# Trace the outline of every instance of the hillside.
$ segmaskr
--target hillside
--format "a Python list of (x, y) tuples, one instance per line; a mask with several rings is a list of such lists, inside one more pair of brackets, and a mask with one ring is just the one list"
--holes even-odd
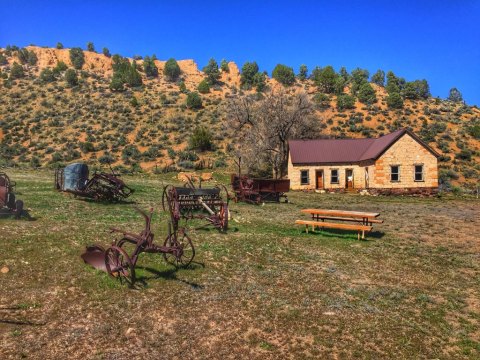
[[(235, 135), (224, 126), (226, 121), (225, 102), (234, 95), (244, 93), (240, 88), (240, 70), (234, 62), (228, 63), (229, 73), (221, 71), (220, 84), (213, 86), (208, 94), (201, 94), (204, 106), (198, 110), (189, 109), (185, 104), (188, 91), (195, 91), (205, 75), (193, 60), (178, 60), (186, 90), (181, 90), (178, 82), (170, 82), (162, 75), (166, 61), (153, 61), (160, 72), (158, 77), (149, 79), (140, 71), (144, 86), (120, 92), (111, 91), (109, 85), (113, 74), (111, 57), (85, 50), (85, 62), (79, 74), (79, 86), (69, 87), (64, 80), (64, 71), (60, 72), (53, 82), (45, 82), (38, 78), (44, 68), (54, 68), (60, 60), (72, 68), (68, 49), (43, 48), (31, 46), (26, 48), (37, 56), (35, 65), (23, 64), (24, 77), (9, 80), (13, 62), (19, 63), (18, 52), (1, 51), (7, 62), (0, 67), (3, 80), (0, 87), (0, 165), (53, 166), (83, 159), (94, 165), (113, 161), (114, 165), (139, 168), (149, 171), (168, 167), (187, 168), (209, 165), (220, 167), (230, 163), (228, 147)], [(462, 104), (433, 98), (422, 100), (405, 100), (403, 109), (390, 110), (385, 101), (387, 94), (383, 87), (373, 84), (378, 100), (374, 105), (364, 105), (357, 100), (353, 109), (338, 111), (335, 95), (329, 95), (329, 100), (317, 103), (315, 115), (322, 124), (321, 136), (344, 137), (375, 137), (402, 127), (410, 127), (441, 154), (442, 179), (468, 187), (477, 183), (480, 176), (480, 144), (479, 139), (480, 109)], [(207, 127), (212, 133), (216, 151), (196, 154), (188, 150), (189, 139), (194, 129), (200, 125)], [(294, 85), (286, 88), (287, 93), (305, 92), (315, 101), (314, 97), (319, 92), (312, 80), (297, 80)], [(284, 87), (274, 79), (266, 78), (267, 92)], [(142, 65), (142, 60), (137, 60), (137, 65)]]

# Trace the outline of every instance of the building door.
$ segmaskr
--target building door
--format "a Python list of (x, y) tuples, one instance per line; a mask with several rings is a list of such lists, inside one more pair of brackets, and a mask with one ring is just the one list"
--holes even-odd
[(345, 187), (348, 189), (353, 189), (353, 170), (351, 169), (346, 169), (345, 173), (346, 177), (346, 183)]
[(324, 170), (317, 170), (316, 173), (316, 189), (322, 189), (324, 188), (323, 171)]

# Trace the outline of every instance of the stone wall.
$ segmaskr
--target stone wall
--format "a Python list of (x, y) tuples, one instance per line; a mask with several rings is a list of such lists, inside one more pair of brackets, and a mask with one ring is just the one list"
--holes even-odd
[[(408, 134), (405, 134), (390, 147), (375, 163), (369, 186), (371, 188), (393, 189), (410, 188), (434, 188), (438, 187), (438, 175), (437, 158), (429, 151)], [(391, 165), (399, 165), (400, 178), (398, 182), (392, 182), (390, 177), (391, 173)], [(415, 181), (414, 172), (415, 165), (423, 165), (423, 181)]]

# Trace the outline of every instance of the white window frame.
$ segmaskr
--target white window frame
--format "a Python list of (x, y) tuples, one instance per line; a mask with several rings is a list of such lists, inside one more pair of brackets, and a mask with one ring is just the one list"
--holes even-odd
[[(390, 165), (390, 181), (393, 182), (400, 182), (400, 165)], [(397, 174), (396, 172), (397, 178), (397, 180), (395, 180), (391, 177), (395, 174), (394, 173), (392, 170), (395, 166), (397, 169)]]
[[(305, 169), (301, 170), (300, 171), (300, 184), (303, 185), (309, 185), (310, 183), (310, 177), (309, 175), (310, 171)], [(303, 182), (303, 176), (306, 171), (306, 182)]]
[[(330, 169), (330, 184), (339, 184), (340, 182), (340, 174), (339, 169)], [(336, 173), (336, 178), (337, 178), (336, 182), (332, 181), (333, 179), (333, 174), (334, 170)]]
[[(414, 181), (417, 182), (424, 182), (425, 180), (425, 171), (424, 164), (414, 164)], [(417, 180), (417, 173), (418, 173), (416, 168), (418, 167), (416, 166), (421, 166), (421, 180)]]

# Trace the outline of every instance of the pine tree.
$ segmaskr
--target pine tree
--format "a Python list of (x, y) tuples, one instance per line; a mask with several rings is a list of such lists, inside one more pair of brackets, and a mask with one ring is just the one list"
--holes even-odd
[(208, 63), (203, 69), (203, 72), (206, 74), (208, 83), (211, 85), (215, 85), (220, 77), (220, 73), (217, 62), (216, 63), (215, 59), (211, 58)]
[(454, 87), (455, 88), (451, 88), (449, 92), (448, 100), (454, 102), (463, 102), (463, 97), (461, 93), (458, 89)]
[(304, 64), (302, 64), (299, 69), (298, 79), (301, 81), (307, 80), (306, 79), (308, 75), (308, 69), (306, 65)]
[(181, 71), (179, 66), (177, 62), (174, 58), (170, 58), (166, 63), (163, 72), (166, 77), (168, 81), (176, 81), (177, 79), (180, 75)]

